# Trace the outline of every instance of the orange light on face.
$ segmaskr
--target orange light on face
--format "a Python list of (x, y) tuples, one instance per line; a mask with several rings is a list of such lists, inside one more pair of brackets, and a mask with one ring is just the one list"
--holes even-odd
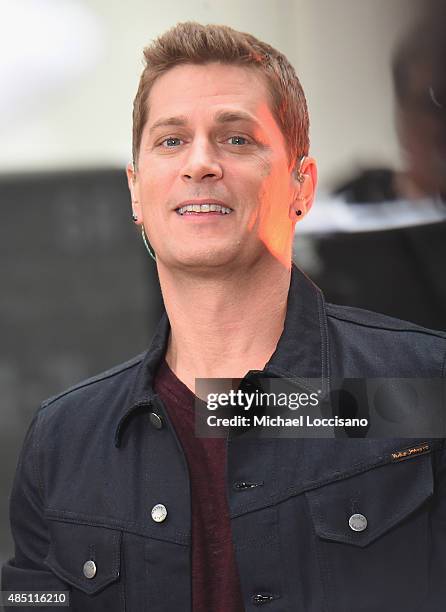
[[(261, 75), (249, 68), (215, 63), (204, 65), (180, 65), (166, 72), (154, 84), (149, 97), (149, 116), (142, 135), (137, 179), (135, 185), (135, 200), (140, 201), (140, 211), (160, 265), (186, 266), (247, 265), (261, 257), (276, 257), (284, 266), (290, 267), (294, 222), (289, 214), (299, 186), (289, 168), (288, 153), (284, 137), (271, 111), (269, 93)], [(174, 210), (182, 203), (192, 201), (206, 202), (206, 198), (218, 201), (231, 210), (226, 216), (200, 214), (180, 215)]]

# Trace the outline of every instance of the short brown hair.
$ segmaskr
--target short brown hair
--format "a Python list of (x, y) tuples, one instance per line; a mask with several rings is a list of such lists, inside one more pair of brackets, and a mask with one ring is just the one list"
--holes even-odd
[(204, 64), (215, 62), (253, 67), (264, 75), (272, 100), (272, 112), (284, 136), (290, 162), (296, 163), (299, 158), (309, 153), (309, 121), (306, 100), (302, 87), (294, 69), (285, 56), (269, 45), (259, 40), (250, 34), (237, 31), (227, 26), (219, 25), (204, 25), (194, 22), (184, 22), (176, 25), (154, 41), (144, 49), (145, 66), (141, 75), (138, 89), (133, 105), (133, 161), (137, 163), (142, 133), (148, 114), (148, 99), (151, 88), (157, 78), (178, 64)]

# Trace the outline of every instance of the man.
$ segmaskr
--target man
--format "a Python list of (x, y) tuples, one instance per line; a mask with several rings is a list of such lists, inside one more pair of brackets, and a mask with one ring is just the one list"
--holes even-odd
[(133, 163), (127, 169), (134, 219), (148, 237), (155, 255), (166, 310), (148, 352), (44, 402), (35, 416), (25, 441), (11, 497), (11, 521), (16, 544), (16, 556), (3, 567), (3, 590), (69, 590), (72, 610), (235, 612), (258, 609), (307, 612), (391, 609), (440, 610), (445, 598), (444, 514), (446, 501), (443, 439), (430, 438), (363, 440), (250, 436), (250, 430), (230, 431), (226, 439), (194, 436), (195, 378), (242, 378), (240, 389), (258, 389), (266, 379), (293, 379), (300, 388), (325, 400), (330, 393), (330, 378), (400, 377), (440, 378), (446, 353), (445, 335), (364, 311), (325, 304), (320, 291), (290, 262), (294, 224), (310, 211), (316, 182), (316, 164), (308, 155), (308, 117), (301, 85), (285, 57), (263, 42), (223, 26), (177, 25), (145, 50), (146, 64), (134, 104)]
[[(319, 217), (334, 219), (333, 233), (313, 238), (312, 247), (317, 254), (318, 268), (312, 276), (330, 301), (368, 308), (431, 328), (446, 330), (446, 279), (443, 271), (446, 252), (446, 40), (444, 34), (446, 8), (444, 0), (435, 8), (431, 2), (423, 3), (423, 18), (416, 21), (398, 42), (393, 55), (392, 68), (396, 126), (404, 167), (400, 172), (390, 168), (370, 168), (344, 181), (335, 188), (336, 199), (328, 203), (330, 215), (323, 215), (324, 207), (318, 204)], [(375, 275), (373, 284), (363, 270), (372, 264)], [(350, 203), (347, 207), (349, 223), (344, 228), (341, 219), (345, 219), (345, 202)], [(338, 261), (338, 274), (332, 275), (331, 261)], [(320, 226), (312, 215), (311, 221), (317, 232)], [(352, 250), (356, 257), (351, 261)]]

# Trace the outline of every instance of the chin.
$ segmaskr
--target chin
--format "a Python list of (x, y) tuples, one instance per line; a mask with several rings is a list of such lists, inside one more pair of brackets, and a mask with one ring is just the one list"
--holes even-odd
[(182, 253), (177, 253), (171, 257), (168, 265), (174, 267), (183, 269), (190, 269), (196, 271), (215, 271), (216, 268), (228, 266), (237, 260), (240, 254), (234, 249), (223, 248), (219, 249), (215, 248), (204, 249), (204, 248), (197, 249), (195, 244), (195, 248), (188, 251), (182, 250)]

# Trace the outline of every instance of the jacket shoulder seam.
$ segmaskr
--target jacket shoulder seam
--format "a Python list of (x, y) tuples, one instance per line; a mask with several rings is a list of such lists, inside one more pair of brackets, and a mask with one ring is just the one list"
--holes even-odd
[(121, 373), (134, 367), (140, 363), (146, 353), (144, 352), (130, 360), (103, 372), (95, 376), (86, 379), (72, 386), (58, 394), (43, 401), (40, 407), (41, 411), (58, 400), (75, 391), (89, 386), (96, 383), (113, 377)]
[[(354, 324), (363, 327), (384, 330), (382, 331), (403, 332), (420, 333), (438, 338), (442, 340), (446, 340), (446, 335), (440, 331), (432, 330), (407, 322), (401, 320), (401, 323), (407, 324), (400, 327), (384, 323), (380, 324), (372, 322), (368, 323), (356, 320), (354, 317), (350, 317), (346, 315), (343, 316), (337, 313), (333, 313), (330, 309), (327, 309), (328, 317)], [(383, 315), (387, 318), (392, 318), (385, 315)]]
[(39, 427), (41, 420), (41, 414), (39, 409), (37, 414), (33, 434), (33, 444), (32, 449), (34, 456), (34, 468), (36, 475), (36, 479), (37, 485), (41, 492), (42, 504), (42, 508), (45, 504), (45, 488), (42, 476), (42, 472), (40, 464), (40, 448)]

